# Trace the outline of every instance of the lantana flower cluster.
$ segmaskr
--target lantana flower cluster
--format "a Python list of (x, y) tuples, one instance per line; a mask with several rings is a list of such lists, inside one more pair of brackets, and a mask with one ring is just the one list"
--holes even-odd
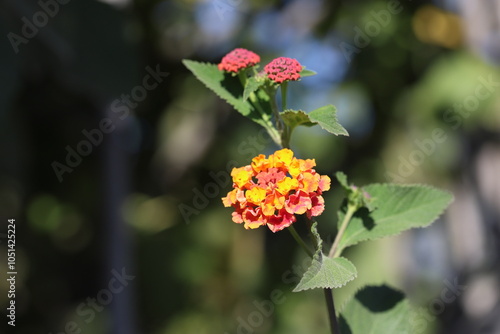
[(278, 83), (281, 83), (285, 81), (294, 81), (299, 80), (300, 76), (300, 72), (302, 71), (302, 67), (299, 62), (295, 59), (284, 57), (280, 57), (275, 59), (265, 66), (264, 69), (270, 79)]
[(222, 58), (221, 62), (218, 66), (218, 69), (222, 71), (232, 72), (236, 73), (240, 70), (249, 67), (253, 66), (260, 62), (260, 56), (251, 51), (241, 48), (237, 48), (227, 54)]
[(290, 149), (281, 149), (267, 158), (262, 154), (252, 159), (251, 165), (233, 169), (231, 173), (234, 189), (228, 193), (226, 197), (222, 198), (224, 206), (236, 209), (232, 214), (232, 219), (235, 223), (244, 224), (245, 229), (254, 229), (264, 225), (268, 226), (271, 231), (276, 232), (288, 227), (296, 221), (296, 215), (306, 214), (309, 218), (320, 215), (324, 210), (324, 200), (321, 193), (330, 189), (331, 180), (328, 176), (318, 174), (313, 168), (316, 164), (314, 159), (296, 159)]
[[(264, 71), (268, 78), (276, 83), (280, 84), (286, 81), (295, 81), (299, 80), (301, 76), (302, 66), (296, 59), (284, 57), (280, 57), (273, 60), (264, 67)], [(222, 71), (237, 73), (242, 70), (260, 63), (260, 56), (251, 51), (241, 48), (237, 48), (225, 55), (218, 65), (218, 69)]]

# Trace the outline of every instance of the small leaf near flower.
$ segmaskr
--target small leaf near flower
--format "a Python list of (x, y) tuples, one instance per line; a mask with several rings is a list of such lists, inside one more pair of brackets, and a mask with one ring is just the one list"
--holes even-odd
[(317, 74), (315, 71), (309, 70), (304, 67), (303, 66), (301, 73), (300, 71), (300, 76), (303, 77), (313, 76)]
[(300, 282), (292, 292), (297, 292), (310, 289), (321, 288), (338, 288), (343, 286), (357, 277), (357, 271), (355, 266), (350, 261), (343, 257), (331, 258), (323, 254), (322, 249), (322, 240), (316, 228), (317, 223), (314, 223), (311, 228), (311, 232), (316, 240), (316, 251), (314, 255), (310, 266), (303, 276)]

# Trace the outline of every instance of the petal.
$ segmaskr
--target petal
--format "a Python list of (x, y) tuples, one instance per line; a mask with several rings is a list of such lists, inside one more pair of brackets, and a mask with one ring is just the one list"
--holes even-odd
[(300, 159), (299, 158), (300, 166), (301, 171), (306, 172), (304, 171), (309, 171), (316, 166), (316, 164), (315, 159), (308, 159), (304, 160)]
[(232, 218), (233, 222), (240, 224), (243, 223), (243, 219), (241, 214), (241, 210), (237, 210), (232, 213)]
[(288, 171), (290, 175), (294, 178), (296, 178), (299, 174), (300, 176), (301, 171), (300, 167), (300, 163), (299, 159), (293, 158), (291, 163), (290, 163)]
[(310, 210), (309, 210), (307, 214), (310, 219), (313, 216), (318, 216), (322, 214), (325, 208), (324, 202), (324, 198), (321, 196), (315, 196), (311, 198), (312, 202), (312, 206)]
[(265, 224), (266, 222), (264, 218), (261, 213), (261, 209), (259, 208), (254, 209), (248, 208), (246, 209), (245, 209), (242, 216), (243, 216), (244, 226), (247, 229), (254, 229), (259, 227), (260, 226)]
[(293, 156), (293, 152), (289, 149), (285, 148), (275, 152), (274, 155), (276, 167), (288, 167), (292, 161)]
[(289, 177), (285, 177), (285, 178), (278, 182), (277, 185), (277, 189), (281, 194), (285, 195), (289, 193), (292, 189), (295, 190), (298, 188), (298, 181)]
[(231, 175), (233, 179), (233, 182), (240, 188), (244, 187), (252, 179), (253, 173), (251, 166), (243, 166), (245, 167), (235, 168), (231, 171)]
[(246, 204), (246, 200), (245, 193), (243, 190), (239, 189), (237, 189), (236, 195), (236, 199), (240, 204), (244, 205)]
[(301, 191), (300, 191), (296, 194), (291, 195), (287, 201), (285, 201), (285, 210), (292, 214), (302, 214), (306, 212), (307, 210), (311, 209), (312, 205), (311, 198), (307, 196), (307, 194)]
[(229, 207), (236, 203), (236, 196), (238, 189), (234, 189), (228, 193), (227, 196), (222, 198), (222, 201), (225, 207)]
[(266, 198), (264, 202), (261, 206), (263, 214), (266, 216), (273, 216), (276, 210), (280, 210), (284, 207), (285, 201), (285, 196), (282, 195), (276, 191), (273, 191), (273, 193), (269, 194)]
[(318, 189), (320, 178), (319, 174), (314, 173), (314, 174), (307, 172), (306, 172), (302, 174), (302, 181), (301, 179), (302, 186), (302, 190), (308, 193), (314, 192)]
[(265, 155), (261, 154), (252, 159), (251, 165), (254, 171), (257, 173), (267, 170), (270, 166), (270, 163), (268, 159), (266, 159)]
[(276, 209), (273, 202), (272, 198), (268, 198), (262, 206), (261, 205), (262, 213), (266, 216), (271, 216), (274, 214)]
[(246, 191), (245, 196), (248, 202), (259, 205), (266, 197), (266, 190), (256, 186), (255, 186), (251, 189)]
[(319, 183), (319, 189), (322, 191), (328, 191), (330, 188), (331, 184), (331, 180), (328, 176), (324, 175), (321, 175)]
[(287, 227), (288, 227), (293, 224), (296, 220), (295, 216), (294, 215), (289, 213), (285, 210), (283, 209), (284, 210), (280, 210), (278, 215), (275, 215), (269, 218), (267, 225), (272, 232), (276, 232), (282, 230)]
[(286, 197), (277, 192), (276, 191), (274, 198), (274, 205), (276, 208), (276, 209), (280, 210), (284, 207), (285, 203)]

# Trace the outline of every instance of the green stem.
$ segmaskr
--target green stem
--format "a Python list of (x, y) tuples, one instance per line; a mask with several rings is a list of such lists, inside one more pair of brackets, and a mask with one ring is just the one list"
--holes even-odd
[(238, 72), (238, 76), (240, 81), (243, 86), (243, 88), (245, 88), (247, 80), (247, 77), (246, 70), (243, 70)]
[(298, 234), (293, 225), (289, 225), (288, 229), (292, 235), (295, 240), (308, 255), (308, 256), (312, 258), (313, 256), (313, 254), (303, 240)]
[(281, 90), (282, 106), (282, 110), (286, 110), (287, 102), (287, 90), (288, 82), (286, 81), (281, 84)]
[(284, 128), (281, 136), (282, 146), (285, 148), (290, 148), (290, 143), (291, 133), (293, 129), (291, 129), (288, 125), (284, 124)]
[[(327, 306), (328, 317), (330, 324), (331, 334), (340, 334), (339, 326), (337, 321), (335, 309), (333, 296), (332, 289), (324, 288), (324, 294)], [(315, 236), (311, 231), (310, 236), (312, 241), (314, 245), (318, 245), (318, 241)], [(312, 219), (306, 219), (306, 222), (310, 230), (314, 222)]]
[[(280, 111), (276, 101), (276, 90), (271, 87), (267, 87), (266, 91), (270, 97), (271, 108), (275, 119), (276, 127), (280, 135), (281, 141), (281, 146), (284, 148), (289, 148), (290, 146), (291, 129), (284, 123), (280, 115)], [(282, 105), (283, 111), (286, 107), (287, 84), (286, 82), (281, 85)]]
[(281, 132), (283, 128), (281, 118), (279, 113), (279, 109), (277, 104), (276, 102), (275, 91), (274, 89), (274, 93), (268, 92), (268, 93), (270, 97), (271, 106), (275, 120), (276, 124), (276, 128)]
[(311, 219), (305, 216), (299, 216), (307, 225), (309, 232), (309, 236), (314, 246), (318, 245), (318, 241), (316, 237), (312, 232), (312, 226), (314, 223), (315, 222)]
[[(283, 147), (288, 148), (289, 148), (290, 144), (291, 133), (292, 129), (287, 125), (283, 123), (283, 129), (281, 137), (282, 137), (282, 143)], [(284, 112), (287, 108), (287, 92), (288, 82), (286, 81), (281, 84), (282, 111), (283, 110)]]
[(262, 107), (259, 102), (256, 95), (252, 92), (249, 97), (251, 102), (255, 107), (257, 111), (261, 114), (261, 119), (265, 122), (264, 126), (273, 140), (277, 145), (281, 145), (281, 137), (279, 133), (274, 126), (270, 119), (270, 117), (262, 108)]
[[(249, 97), (250, 100), (257, 111), (259, 112), (264, 123), (263, 125), (266, 129), (272, 139), (277, 145), (281, 145), (281, 136), (274, 126), (269, 116), (263, 109), (257, 97), (253, 91)], [(247, 82), (247, 76), (246, 71), (240, 71), (238, 74), (238, 78), (244, 90)]]
[(343, 220), (340, 227), (333, 244), (331, 248), (328, 256), (334, 258), (339, 256), (343, 249), (338, 249), (338, 246), (343, 235), (347, 227), (349, 222), (354, 214), (358, 208), (357, 206), (352, 204), (348, 204), (347, 211)]
[(334, 304), (334, 300), (332, 292), (332, 289), (328, 288), (325, 288), (324, 291), (325, 298), (327, 306), (328, 314), (330, 322), (330, 324), (331, 334), (340, 334), (340, 331), (338, 322), (336, 317), (336, 313)]

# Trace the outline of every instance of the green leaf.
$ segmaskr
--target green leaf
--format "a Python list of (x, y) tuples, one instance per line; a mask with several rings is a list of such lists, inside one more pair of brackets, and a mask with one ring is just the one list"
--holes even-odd
[(322, 240), (316, 228), (317, 224), (315, 222), (311, 228), (311, 231), (317, 243), (316, 251), (313, 257), (311, 265), (305, 273), (300, 281), (293, 291), (294, 292), (318, 288), (339, 288), (356, 278), (357, 274), (356, 268), (350, 261), (345, 258), (331, 258), (323, 254), (322, 249)]
[(356, 293), (354, 297), (345, 304), (341, 312), (339, 322), (341, 334), (410, 334), (412, 329), (410, 318), (412, 310), (408, 301), (402, 293), (387, 286), (372, 286), (366, 287)]
[(254, 76), (253, 76), (249, 78), (248, 79), (245, 86), (243, 94), (243, 100), (247, 100), (250, 95), (258, 89), (265, 83), (265, 79), (258, 79)]
[(300, 71), (300, 76), (303, 77), (313, 76), (317, 74), (315, 71), (307, 70), (304, 66), (301, 72)]
[(297, 126), (299, 125), (308, 126), (308, 127), (316, 125), (316, 124), (311, 122), (308, 115), (303, 111), (301, 110), (295, 110), (287, 109), (280, 114), (285, 124), (289, 126), (292, 130)]
[(346, 129), (342, 127), (338, 121), (336, 114), (337, 111), (334, 105), (328, 105), (319, 108), (312, 111), (308, 114), (309, 118), (312, 122), (317, 123), (324, 129), (329, 132), (336, 135), (343, 135), (347, 136), (349, 135)]
[[(183, 63), (195, 76), (199, 80), (208, 88), (212, 90), (217, 95), (228, 103), (244, 116), (267, 128), (270, 126), (270, 107), (264, 103), (265, 109), (264, 107), (265, 115), (261, 114), (248, 100), (242, 100), (243, 92), (241, 84), (237, 78), (223, 72), (218, 69), (217, 65), (189, 60), (183, 60)], [(262, 103), (261, 99), (258, 100)]]
[(348, 184), (347, 178), (346, 174), (340, 171), (338, 171), (335, 175), (341, 186), (347, 191), (351, 191), (351, 188)]
[(310, 127), (319, 124), (322, 128), (335, 135), (348, 135), (347, 131), (339, 124), (336, 115), (336, 108), (332, 105), (328, 105), (312, 111), (308, 114), (301, 110), (296, 110), (288, 109), (280, 113), (284, 122), (293, 130), (297, 126), (301, 125)]
[(292, 292), (297, 292), (310, 289), (321, 288), (338, 288), (343, 286), (357, 277), (357, 272), (355, 266), (350, 261), (343, 257), (331, 258), (321, 253), (318, 257), (313, 258), (312, 264), (306, 272), (299, 283)]
[[(371, 197), (371, 206), (378, 208), (371, 213), (365, 208), (359, 209), (354, 215), (349, 224), (340, 242), (339, 247), (340, 250), (365, 240), (371, 240), (397, 234), (408, 229), (419, 227), (426, 227), (436, 220), (453, 200), (453, 196), (449, 193), (429, 186), (419, 185), (376, 184), (372, 184), (363, 188)], [(345, 213), (345, 205), (342, 211), (339, 211), (339, 222), (341, 222)]]

